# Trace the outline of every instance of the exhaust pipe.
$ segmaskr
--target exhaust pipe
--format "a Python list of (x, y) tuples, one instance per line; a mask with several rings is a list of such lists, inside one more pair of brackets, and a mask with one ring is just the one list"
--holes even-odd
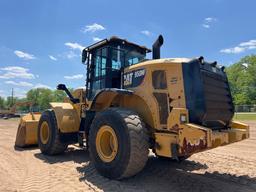
[(164, 41), (163, 37), (164, 36), (160, 35), (159, 36), (155, 42), (154, 43), (152, 47), (153, 53), (152, 59), (160, 59), (160, 48), (162, 45)]

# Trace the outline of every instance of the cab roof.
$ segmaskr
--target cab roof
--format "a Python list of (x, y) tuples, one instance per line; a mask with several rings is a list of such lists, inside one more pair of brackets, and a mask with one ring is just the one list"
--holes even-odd
[(133, 47), (142, 51), (142, 52), (146, 52), (147, 53), (151, 52), (151, 49), (148, 49), (147, 47), (136, 44), (132, 42), (127, 41), (126, 39), (122, 39), (116, 36), (112, 36), (112, 37), (104, 39), (89, 46), (84, 49), (87, 51), (91, 51), (95, 49), (100, 48), (107, 45), (116, 44), (124, 45)]

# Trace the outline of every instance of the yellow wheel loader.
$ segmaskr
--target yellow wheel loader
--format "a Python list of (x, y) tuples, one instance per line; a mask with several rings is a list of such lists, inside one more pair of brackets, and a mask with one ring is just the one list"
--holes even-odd
[(153, 59), (146, 59), (146, 54), (152, 51), (147, 48), (117, 37), (105, 39), (85, 48), (82, 53), (82, 61), (86, 66), (86, 89), (77, 89), (72, 95), (64, 84), (58, 84), (57, 89), (66, 91), (70, 102), (58, 103), (51, 103), (51, 109), (43, 112), (38, 124), (37, 135), (39, 147), (43, 154), (52, 155), (64, 152), (69, 144), (76, 143), (89, 148), (91, 160), (100, 174), (111, 179), (120, 179), (130, 177), (141, 171), (147, 162), (150, 148), (157, 156), (178, 159), (184, 159), (195, 153), (243, 140), (249, 137), (249, 127), (245, 124), (232, 121), (234, 113), (234, 108), (227, 78), (224, 67), (219, 65), (215, 62), (206, 62), (203, 57), (191, 59), (183, 58), (160, 58), (160, 48), (164, 41), (161, 34), (153, 45)]

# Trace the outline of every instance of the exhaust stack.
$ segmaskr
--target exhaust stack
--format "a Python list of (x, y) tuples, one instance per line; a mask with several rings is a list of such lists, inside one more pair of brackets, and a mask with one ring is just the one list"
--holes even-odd
[(153, 52), (152, 57), (152, 59), (160, 59), (160, 48), (162, 45), (164, 41), (163, 37), (164, 36), (160, 35), (159, 36), (155, 42), (154, 43), (152, 47)]

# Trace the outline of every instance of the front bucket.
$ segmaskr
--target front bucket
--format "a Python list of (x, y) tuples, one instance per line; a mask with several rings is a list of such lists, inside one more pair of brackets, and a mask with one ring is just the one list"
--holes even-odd
[(20, 147), (25, 147), (31, 145), (36, 145), (37, 143), (37, 132), (39, 120), (41, 116), (41, 114), (40, 113), (32, 114), (34, 113), (30, 113), (28, 114), (27, 114), (20, 119), (20, 121), (17, 132), (16, 137), (15, 146)]

